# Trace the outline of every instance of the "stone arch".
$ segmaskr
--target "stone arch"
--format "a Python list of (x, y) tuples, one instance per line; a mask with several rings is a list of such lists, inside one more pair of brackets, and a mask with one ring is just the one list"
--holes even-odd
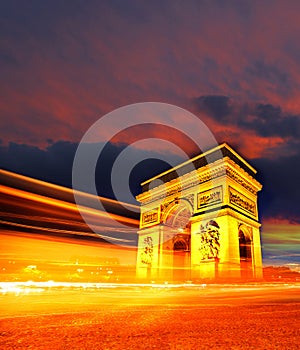
[(177, 238), (179, 239), (175, 239), (173, 245), (173, 251), (188, 251), (189, 249), (188, 242), (182, 238)]
[(167, 206), (163, 215), (163, 221), (166, 231), (170, 233), (171, 258), (172, 264), (172, 272), (173, 276), (172, 279), (176, 281), (185, 280), (189, 278), (190, 258), (190, 248), (191, 226), (190, 220), (193, 213), (193, 208), (188, 199), (176, 199)]
[(183, 230), (187, 228), (190, 228), (190, 219), (193, 213), (193, 209), (191, 204), (188, 200), (184, 199), (180, 199), (180, 200), (177, 199), (169, 204), (165, 210), (163, 214), (162, 220), (165, 225), (171, 227), (175, 229), (181, 229)]
[[(141, 203), (141, 209), (137, 261), (137, 275), (142, 278), (146, 277), (146, 269), (151, 266), (151, 278), (165, 280), (172, 279), (177, 281), (222, 278), (238, 279), (245, 272), (247, 276), (249, 270), (252, 274), (251, 278), (262, 278), (262, 261), (260, 239), (260, 226), (257, 208), (257, 196), (262, 186), (255, 178), (256, 170), (234, 150), (225, 143), (218, 147), (201, 154), (142, 183), (142, 193), (137, 196), (137, 200)], [(150, 248), (144, 240), (151, 236), (153, 240), (152, 258)], [(198, 175), (196, 180), (189, 169), (191, 164), (195, 166)], [(154, 179), (159, 180), (156, 187), (149, 186)], [(224, 163), (223, 167), (221, 160), (217, 155), (216, 151), (221, 153)], [(190, 249), (188, 251), (180, 238), (185, 240)], [(158, 185), (164, 182), (164, 186)]]
[(189, 272), (188, 272), (190, 264), (190, 246), (189, 239), (187, 234), (179, 234), (174, 237), (173, 240), (173, 280), (183, 280), (188, 279), (189, 275)]
[(252, 255), (253, 257), (252, 248), (252, 235), (250, 230), (247, 226), (243, 225), (241, 225), (240, 224), (238, 233), (239, 243), (239, 249), (240, 259), (241, 273), (242, 277), (246, 278), (250, 278), (253, 277), (252, 264)]
[(239, 228), (238, 234), (239, 240), (240, 260), (252, 261), (252, 236), (250, 230), (244, 225), (240, 225)]

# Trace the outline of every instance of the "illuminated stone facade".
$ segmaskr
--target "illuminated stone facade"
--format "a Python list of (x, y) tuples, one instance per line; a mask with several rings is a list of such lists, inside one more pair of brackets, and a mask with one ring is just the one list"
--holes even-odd
[(257, 199), (257, 192), (261, 190), (262, 186), (255, 178), (256, 170), (230, 147), (226, 143), (198, 156), (147, 181), (142, 184), (142, 193), (136, 197), (141, 204), (141, 212), (137, 259), (137, 277), (144, 279), (176, 281), (237, 278), (252, 279), (262, 279), (262, 261), (260, 239), (260, 224), (258, 220)]

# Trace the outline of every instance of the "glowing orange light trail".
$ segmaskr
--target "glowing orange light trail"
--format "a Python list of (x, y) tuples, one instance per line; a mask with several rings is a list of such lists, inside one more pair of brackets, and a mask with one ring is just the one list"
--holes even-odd
[[(68, 230), (64, 230), (46, 227), (30, 225), (27, 225), (13, 222), (13, 223), (8, 221), (2, 220), (0, 220), (0, 224), (3, 224), (15, 227), (27, 228), (28, 229), (35, 229), (41, 231), (53, 232), (60, 233), (75, 234), (79, 234), (87, 236), (95, 236), (93, 233), (81, 231), (79, 232)], [(97, 235), (104, 239), (106, 239), (118, 242), (131, 242), (132, 240), (117, 238), (97, 233)]]
[(49, 189), (53, 189), (57, 190), (62, 193), (67, 193), (73, 195), (74, 193), (78, 194), (83, 197), (98, 200), (100, 200), (104, 202), (119, 205), (123, 205), (130, 208), (137, 210), (139, 207), (135, 205), (107, 198), (100, 196), (96, 196), (91, 194), (76, 190), (57, 185), (43, 181), (35, 179), (22, 175), (14, 173), (1, 169), (0, 170), (0, 175), (2, 175), (12, 179), (20, 180), (29, 184), (33, 184), (42, 186)]
[(117, 214), (108, 213), (103, 211), (96, 210), (96, 209), (79, 206), (75, 204), (67, 202), (57, 199), (47, 197), (17, 189), (1, 185), (0, 188), (0, 193), (7, 194), (16, 197), (22, 198), (41, 203), (69, 210), (78, 212), (78, 207), (81, 211), (91, 215), (95, 215), (95, 216), (109, 219), (110, 218), (114, 220), (133, 225), (138, 226), (138, 220), (133, 219), (124, 217)]

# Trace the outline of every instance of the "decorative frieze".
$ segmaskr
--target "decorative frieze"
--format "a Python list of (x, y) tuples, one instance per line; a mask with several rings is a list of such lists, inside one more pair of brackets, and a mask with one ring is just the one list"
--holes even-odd
[(229, 187), (229, 202), (240, 208), (241, 208), (255, 216), (256, 214), (256, 206), (254, 202), (245, 196), (241, 193), (231, 187)]
[(254, 194), (256, 194), (256, 192), (255, 188), (254, 188), (248, 184), (247, 183), (237, 172), (232, 169), (228, 167), (226, 169), (226, 173), (228, 177), (229, 177), (241, 185), (250, 192)]
[[(251, 193), (256, 194), (257, 192), (256, 188), (244, 179), (238, 172), (234, 170), (229, 166), (221, 165), (213, 169), (209, 168), (207, 170), (201, 169), (197, 170), (197, 174), (187, 174), (182, 177), (173, 180), (175, 185), (168, 184), (167, 189), (165, 187), (161, 187), (161, 191), (158, 187), (153, 190), (150, 190), (150, 196), (145, 200), (140, 200), (145, 204), (153, 202), (167, 197), (174, 196), (178, 194), (179, 197), (183, 190), (184, 191), (204, 183), (210, 181), (214, 180), (222, 176), (226, 175), (242, 186)], [(256, 181), (253, 178), (252, 181)]]
[(150, 226), (156, 224), (160, 222), (160, 211), (159, 207), (146, 211), (141, 214), (141, 227), (145, 227)]
[(225, 170), (224, 166), (220, 166), (214, 169), (209, 169), (203, 172), (203, 170), (197, 170), (198, 173), (194, 175), (185, 176), (185, 179), (178, 179), (174, 180), (174, 185), (170, 187), (170, 188), (166, 190), (158, 191), (157, 195), (154, 195), (152, 191), (150, 191), (151, 194), (147, 200), (141, 200), (145, 204), (150, 203), (163, 198), (176, 195), (176, 194), (180, 195), (182, 192), (205, 182), (213, 180), (221, 176), (225, 175)]
[(206, 207), (221, 203), (223, 202), (223, 193), (222, 186), (218, 186), (208, 190), (201, 192), (197, 194), (197, 208), (198, 210)]

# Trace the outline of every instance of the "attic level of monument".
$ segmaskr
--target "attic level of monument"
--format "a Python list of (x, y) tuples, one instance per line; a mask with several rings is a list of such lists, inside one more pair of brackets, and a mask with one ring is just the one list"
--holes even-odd
[(142, 193), (136, 197), (141, 204), (140, 227), (137, 260), (137, 276), (146, 279), (185, 280), (227, 278), (237, 278), (256, 279), (262, 277), (262, 263), (260, 239), (260, 225), (258, 221), (257, 194), (263, 186), (255, 179), (256, 170), (227, 144), (223, 144), (142, 183)]
[[(255, 194), (261, 190), (261, 184), (254, 178), (256, 171), (250, 164), (234, 151), (231, 147), (225, 143), (220, 146), (199, 155), (188, 161), (168, 170), (161, 174), (155, 176), (141, 184), (142, 188), (142, 193), (137, 196), (137, 200), (144, 204), (149, 203), (157, 199), (174, 194), (180, 190), (185, 190), (192, 187), (197, 186), (216, 179), (225, 175), (241, 185), (245, 190)], [(149, 184), (155, 180), (159, 180), (168, 185), (167, 189), (162, 186), (161, 191), (158, 187), (149, 191)], [(190, 177), (188, 173), (195, 170), (199, 171), (197, 177)], [(184, 175), (179, 176), (178, 173), (179, 172)]]
[(230, 159), (237, 165), (246, 172), (252, 177), (254, 178), (257, 171), (244, 159), (227, 144), (223, 142), (223, 144), (199, 155), (179, 165), (153, 177), (145, 181), (141, 184), (142, 188), (142, 192), (149, 190), (149, 183), (155, 179), (159, 179), (166, 183), (178, 177), (178, 169), (180, 169), (181, 174), (188, 173), (191, 168), (191, 164), (195, 169), (199, 169), (205, 167), (208, 163), (212, 163), (222, 158), (228, 157)]

